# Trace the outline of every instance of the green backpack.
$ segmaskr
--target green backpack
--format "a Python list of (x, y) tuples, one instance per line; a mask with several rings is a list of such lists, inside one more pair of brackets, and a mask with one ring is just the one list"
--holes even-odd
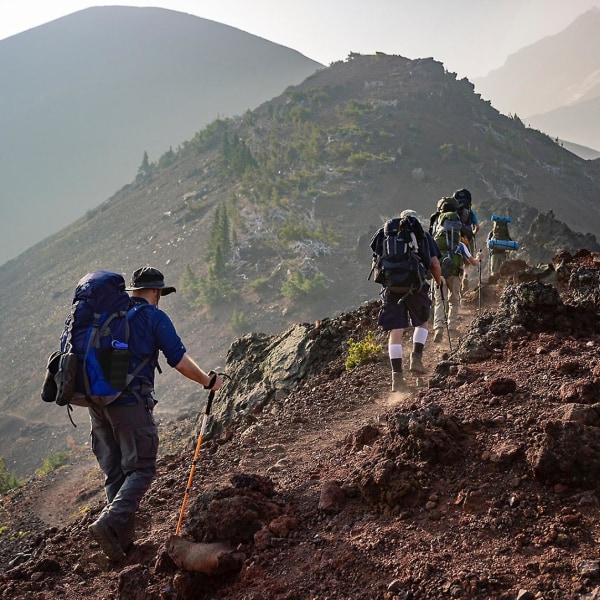
[(463, 257), (456, 252), (459, 243), (461, 239), (461, 231), (463, 223), (457, 212), (453, 211), (440, 214), (435, 225), (433, 233), (433, 237), (441, 252), (442, 256), (441, 263), (443, 277), (454, 276), (460, 276), (463, 271)]

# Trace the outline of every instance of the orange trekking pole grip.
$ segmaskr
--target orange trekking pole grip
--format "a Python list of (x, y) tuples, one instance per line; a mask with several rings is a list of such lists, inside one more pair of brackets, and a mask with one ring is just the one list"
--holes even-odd
[(175, 535), (179, 534), (180, 529), (184, 514), (185, 509), (191, 488), (202, 443), (204, 435), (210, 419), (210, 412), (215, 394), (215, 390), (210, 390), (204, 413), (199, 436), (197, 443), (193, 461), (187, 484), (181, 509), (176, 529)]

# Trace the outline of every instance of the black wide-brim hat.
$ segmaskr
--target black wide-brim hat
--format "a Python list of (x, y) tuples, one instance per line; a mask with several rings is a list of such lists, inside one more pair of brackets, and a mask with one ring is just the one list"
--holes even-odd
[(161, 297), (176, 292), (176, 288), (174, 287), (165, 286), (163, 274), (158, 269), (147, 266), (148, 267), (143, 267), (135, 271), (132, 276), (130, 286), (125, 290), (132, 291), (143, 289), (161, 289)]

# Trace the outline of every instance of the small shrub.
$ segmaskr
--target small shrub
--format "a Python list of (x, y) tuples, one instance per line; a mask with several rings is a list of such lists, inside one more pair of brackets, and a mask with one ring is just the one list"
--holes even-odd
[(315, 274), (314, 278), (310, 278), (303, 275), (301, 271), (295, 271), (291, 276), (289, 280), (283, 282), (281, 288), (281, 292), (283, 296), (293, 301), (304, 300), (308, 299), (317, 300), (323, 297), (326, 291), (326, 286), (324, 278), (320, 273)]
[(249, 319), (243, 312), (234, 310), (232, 315), (230, 324), (233, 332), (237, 335), (242, 335), (251, 331), (251, 323)]
[(270, 282), (270, 279), (267, 277), (258, 277), (250, 282), (249, 285), (250, 288), (259, 293), (268, 290)]
[(9, 471), (3, 459), (0, 457), (0, 493), (4, 493), (19, 486), (20, 483), (16, 475), (15, 475)]
[(368, 332), (363, 341), (356, 342), (352, 339), (347, 341), (349, 349), (348, 356), (345, 363), (346, 370), (351, 370), (358, 365), (374, 361), (382, 350), (382, 346), (380, 344), (376, 344), (373, 332)]
[(66, 464), (67, 464), (69, 456), (69, 451), (62, 451), (51, 454), (45, 458), (41, 467), (36, 470), (36, 474), (39, 476), (43, 476), (53, 471)]

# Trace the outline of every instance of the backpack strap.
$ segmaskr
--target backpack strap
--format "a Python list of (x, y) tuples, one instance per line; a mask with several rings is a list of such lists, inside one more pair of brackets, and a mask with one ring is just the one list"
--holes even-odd
[[(158, 351), (153, 355), (148, 355), (141, 361), (133, 372), (127, 375), (127, 384), (122, 393), (127, 390), (137, 395), (135, 390), (131, 390), (130, 386), (135, 378), (151, 360), (155, 360), (155, 365), (160, 374), (162, 371), (158, 362)], [(141, 310), (143, 310), (152, 306), (146, 303), (136, 304), (131, 305), (127, 312), (127, 325)], [(142, 385), (141, 388), (148, 387)]]

